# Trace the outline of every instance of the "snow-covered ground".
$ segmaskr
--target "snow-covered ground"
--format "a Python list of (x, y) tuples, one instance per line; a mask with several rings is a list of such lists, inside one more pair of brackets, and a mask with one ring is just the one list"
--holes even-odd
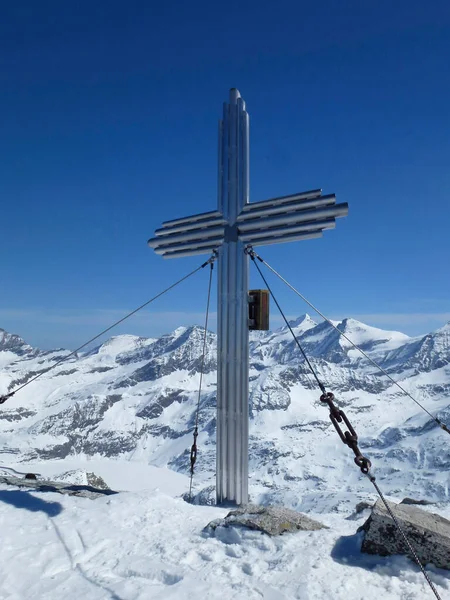
[[(5, 600), (39, 599), (52, 600), (141, 600), (156, 599), (284, 600), (288, 599), (311, 600), (424, 600), (433, 596), (422, 575), (412, 562), (403, 557), (380, 558), (363, 555), (359, 552), (361, 537), (355, 532), (367, 517), (367, 510), (355, 520), (336, 513), (312, 515), (331, 528), (312, 532), (300, 532), (272, 538), (258, 532), (218, 528), (213, 537), (202, 532), (210, 521), (227, 514), (223, 508), (190, 505), (177, 496), (188, 482), (187, 478), (168, 470), (106, 459), (84, 464), (84, 468), (95, 469), (110, 485), (126, 491), (94, 500), (51, 493), (32, 492), (0, 485), (0, 519), (2, 535), (0, 570), (0, 599)], [(80, 461), (66, 460), (51, 464), (19, 465), (50, 474), (80, 467)], [(431, 568), (430, 575), (443, 599), (450, 598), (450, 573)], [(439, 512), (450, 518), (450, 509), (439, 508)]]

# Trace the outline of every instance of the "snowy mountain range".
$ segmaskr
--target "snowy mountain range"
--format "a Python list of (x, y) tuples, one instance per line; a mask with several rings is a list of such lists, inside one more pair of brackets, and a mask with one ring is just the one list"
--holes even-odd
[[(74, 356), (17, 393), (0, 408), (0, 448), (2, 464), (39, 462), (76, 456), (117, 458), (163, 466), (187, 474), (198, 391), (204, 329), (196, 326), (180, 328), (157, 339), (120, 334), (88, 352)], [(359, 500), (374, 496), (371, 488), (354, 464), (351, 451), (342, 444), (330, 422), (327, 409), (319, 401), (320, 394), (287, 327), (271, 332), (256, 332), (250, 339), (250, 493), (252, 501), (280, 503), (299, 510), (322, 512), (347, 510)], [(392, 497), (412, 496), (434, 502), (449, 501), (450, 438), (412, 400), (408, 398), (327, 323), (316, 323), (307, 314), (290, 323), (328, 391), (333, 392), (359, 435), (361, 450), (371, 459), (380, 485)], [(373, 328), (351, 318), (334, 324), (378, 363), (422, 404), (445, 423), (450, 424), (450, 323), (423, 337), (411, 338), (401, 333)], [(200, 408), (199, 453), (193, 487), (206, 499), (213, 497), (215, 464), (216, 334), (207, 332), (207, 350)], [(20, 337), (0, 330), (0, 394), (12, 391), (71, 352), (67, 350), (43, 351), (27, 345)]]

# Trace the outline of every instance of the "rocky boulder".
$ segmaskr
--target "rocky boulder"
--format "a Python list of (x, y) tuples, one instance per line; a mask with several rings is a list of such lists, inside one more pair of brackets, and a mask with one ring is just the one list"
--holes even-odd
[(84, 486), (89, 486), (101, 490), (106, 490), (110, 489), (106, 482), (99, 476), (92, 472), (88, 472), (81, 469), (75, 469), (56, 475), (53, 479), (57, 482), (66, 483)]
[[(427, 512), (415, 506), (403, 503), (399, 504), (387, 502), (422, 563), (423, 564), (432, 563), (437, 567), (450, 570), (450, 521), (437, 514)], [(382, 501), (378, 500), (374, 506), (371, 515), (358, 531), (364, 530), (364, 539), (361, 548), (362, 552), (384, 556), (399, 554), (405, 554), (412, 559), (402, 537)]]
[(223, 519), (219, 519), (212, 522), (205, 528), (210, 532), (219, 527), (243, 527), (254, 530), (258, 530), (271, 536), (279, 535), (286, 532), (293, 532), (301, 530), (306, 531), (312, 531), (322, 529), (327, 527), (321, 523), (310, 518), (301, 513), (282, 507), (259, 506), (253, 505), (247, 505), (238, 508), (232, 511)]

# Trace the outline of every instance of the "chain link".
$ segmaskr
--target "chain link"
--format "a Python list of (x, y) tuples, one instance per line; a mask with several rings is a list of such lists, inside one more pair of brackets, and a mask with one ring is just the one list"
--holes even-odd
[[(346, 414), (334, 404), (334, 394), (330, 392), (326, 392), (320, 396), (320, 401), (327, 404), (330, 410), (330, 419), (338, 434), (342, 442), (348, 446), (352, 450), (355, 455), (354, 461), (364, 475), (368, 475), (371, 465), (370, 460), (361, 453), (358, 444), (358, 437)], [(344, 423), (347, 428), (346, 432), (342, 430), (340, 423)]]
[(196, 462), (197, 456), (197, 444), (198, 430), (196, 427), (193, 433), (194, 441), (191, 447), (190, 456), (190, 472), (192, 476), (194, 473), (194, 467)]

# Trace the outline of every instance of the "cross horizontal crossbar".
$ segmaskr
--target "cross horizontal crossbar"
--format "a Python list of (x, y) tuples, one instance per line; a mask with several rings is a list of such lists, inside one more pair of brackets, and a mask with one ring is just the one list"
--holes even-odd
[(334, 193), (311, 200), (292, 201), (277, 205), (269, 205), (265, 207), (264, 206), (243, 212), (238, 216), (237, 221), (239, 223), (261, 216), (284, 214), (295, 209), (302, 210), (312, 209), (321, 207), (334, 205), (336, 199)]
[[(348, 212), (348, 204), (336, 204), (335, 194), (321, 195), (322, 190), (318, 189), (246, 205), (237, 217), (235, 225), (238, 239), (244, 242), (253, 242), (257, 245), (280, 243), (321, 237), (324, 230), (334, 228), (335, 218), (346, 216)], [(170, 258), (210, 253), (218, 248), (225, 240), (227, 222), (219, 211), (212, 211), (164, 222), (162, 227), (155, 231), (155, 237), (148, 240), (148, 245), (165, 258)]]
[(226, 221), (223, 217), (219, 215), (219, 217), (212, 218), (203, 220), (193, 220), (187, 221), (183, 224), (178, 224), (174, 226), (167, 227), (163, 224), (162, 228), (156, 230), (155, 233), (158, 236), (165, 236), (174, 234), (180, 232), (184, 232), (188, 230), (203, 229), (215, 226), (221, 225), (225, 225)]
[(298, 194), (289, 195), (252, 203), (248, 203), (243, 207), (242, 212), (244, 213), (250, 210), (258, 209), (258, 208), (283, 204), (288, 202), (300, 200), (305, 200), (313, 198), (320, 197), (322, 190), (320, 189), (310, 191), (297, 193)]
[(330, 218), (314, 222), (314, 224), (308, 223), (302, 223), (291, 225), (285, 225), (281, 227), (265, 228), (258, 231), (254, 231), (246, 232), (240, 235), (239, 234), (239, 239), (244, 242), (248, 242), (269, 236), (284, 235), (315, 231), (322, 231), (326, 229), (331, 229), (335, 228), (335, 218)]
[(219, 235), (223, 236), (224, 230), (224, 225), (220, 226), (214, 226), (201, 229), (189, 230), (183, 233), (176, 232), (176, 233), (154, 238), (148, 242), (149, 246), (154, 248), (176, 242), (182, 242), (190, 240), (196, 241), (202, 241)]
[(163, 222), (163, 227), (171, 227), (180, 224), (186, 223), (195, 220), (200, 221), (204, 219), (211, 219), (215, 217), (221, 217), (221, 212), (216, 210), (214, 211), (210, 211), (191, 216), (181, 218), (167, 221)]
[(313, 231), (296, 234), (279, 236), (271, 236), (269, 235), (265, 237), (252, 240), (249, 240), (249, 244), (252, 246), (270, 245), (285, 242), (299, 241), (304, 240), (320, 238), (324, 235), (321, 230), (318, 231)]
[(345, 216), (348, 212), (348, 204), (344, 203), (335, 206), (308, 210), (298, 210), (290, 211), (284, 214), (265, 217), (260, 217), (256, 219), (250, 219), (238, 224), (239, 233), (259, 230), (262, 228), (273, 227), (281, 225), (307, 222), (312, 224), (319, 219), (326, 218), (331, 218)]
[[(183, 243), (171, 244), (157, 247), (155, 250), (156, 254), (162, 254), (179, 250), (185, 250), (190, 249), (194, 246), (192, 242), (187, 242)], [(196, 242), (196, 248), (206, 248), (205, 252), (206, 252), (217, 247), (223, 243), (224, 239), (223, 235), (218, 237), (214, 237), (204, 241), (200, 241)]]

